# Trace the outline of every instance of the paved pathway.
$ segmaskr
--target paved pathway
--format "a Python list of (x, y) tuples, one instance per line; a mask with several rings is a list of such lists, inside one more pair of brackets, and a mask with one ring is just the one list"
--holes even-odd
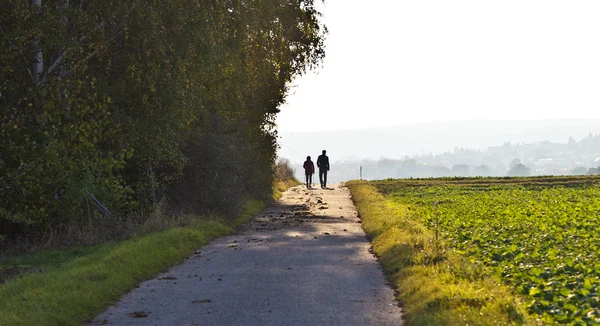
[(376, 258), (369, 252), (369, 245), (347, 188), (336, 185), (329, 189), (308, 190), (302, 185), (287, 191), (279, 202), (267, 208), (245, 229), (238, 234), (221, 238), (204, 247), (179, 265), (151, 280), (144, 282), (136, 289), (123, 297), (117, 304), (95, 319), (94, 324), (121, 325), (361, 325), (402, 325), (401, 309), (394, 300), (392, 291), (386, 283)]

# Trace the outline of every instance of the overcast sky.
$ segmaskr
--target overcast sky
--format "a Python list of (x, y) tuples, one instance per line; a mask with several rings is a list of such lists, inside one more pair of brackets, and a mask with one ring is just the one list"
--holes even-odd
[(600, 0), (498, 0), (494, 1), (484, 0), (327, 0), (324, 9), (324, 21), (330, 32), (326, 44), (326, 57), (323, 67), (298, 79), (278, 118), (279, 131), (286, 132), (352, 129), (426, 122), (483, 119), (502, 119), (600, 118)]

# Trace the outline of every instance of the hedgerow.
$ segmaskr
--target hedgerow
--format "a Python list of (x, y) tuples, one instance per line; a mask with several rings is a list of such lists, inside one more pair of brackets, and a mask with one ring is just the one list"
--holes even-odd
[(150, 206), (167, 197), (173, 207), (191, 210), (224, 210), (239, 207), (247, 193), (269, 195), (272, 183), (272, 168), (276, 155), (276, 131), (274, 121), (292, 78), (321, 63), (324, 53), (323, 39), (326, 31), (312, 0), (235, 1), (181, 0), (107, 0), (35, 1), (0, 0), (0, 124), (0, 236), (51, 225), (90, 221), (108, 216), (107, 210), (120, 219), (128, 212)]

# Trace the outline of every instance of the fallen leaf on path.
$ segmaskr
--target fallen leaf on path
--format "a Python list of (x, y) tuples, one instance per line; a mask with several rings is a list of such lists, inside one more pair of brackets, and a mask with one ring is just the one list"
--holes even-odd
[(127, 314), (131, 317), (134, 318), (143, 318), (148, 317), (148, 314), (143, 311), (136, 311), (132, 313)]
[(209, 299), (202, 299), (200, 300), (193, 300), (192, 303), (197, 304), (209, 303), (213, 300)]
[(325, 232), (322, 234), (326, 235), (330, 235), (330, 233), (329, 232)]
[(168, 277), (159, 278), (159, 280), (176, 280), (179, 278), (172, 276), (166, 276)]
[(319, 209), (328, 209), (328, 207), (324, 206), (320, 206)]

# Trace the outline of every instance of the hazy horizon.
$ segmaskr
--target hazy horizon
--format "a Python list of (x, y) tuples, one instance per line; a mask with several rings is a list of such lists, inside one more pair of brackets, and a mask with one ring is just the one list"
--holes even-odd
[[(302, 163), (308, 155), (316, 158), (322, 149), (326, 149), (331, 163), (330, 180), (336, 182), (359, 178), (359, 169), (363, 167), (363, 179), (459, 176), (504, 176), (519, 173), (526, 175), (547, 175), (598, 174), (600, 166), (600, 119), (558, 119), (531, 121), (486, 121), (482, 120), (446, 122), (351, 130), (287, 133), (281, 135), (279, 157), (288, 159), (295, 168), (297, 177), (303, 178)], [(521, 172), (509, 171), (514, 162), (521, 162), (526, 167)]]
[(293, 162), (302, 162), (307, 155), (316, 156), (322, 149), (326, 149), (332, 161), (390, 158), (397, 159), (409, 156), (439, 154), (460, 148), (484, 150), (491, 146), (500, 146), (507, 142), (516, 143), (530, 143), (547, 141), (559, 143), (568, 143), (569, 137), (580, 140), (591, 134), (600, 133), (600, 119), (548, 119), (544, 120), (501, 121), (479, 120), (411, 124), (373, 128), (365, 128), (350, 130), (338, 130), (311, 132), (281, 132), (279, 142), (280, 146), (279, 157), (288, 159)]

